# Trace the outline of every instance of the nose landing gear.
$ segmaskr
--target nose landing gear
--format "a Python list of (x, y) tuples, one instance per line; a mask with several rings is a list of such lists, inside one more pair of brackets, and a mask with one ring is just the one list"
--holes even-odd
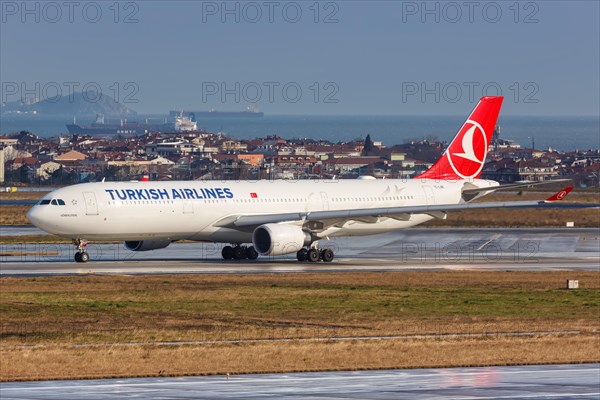
[(73, 240), (73, 244), (76, 246), (78, 251), (76, 252), (74, 257), (75, 261), (81, 263), (85, 263), (89, 261), (89, 255), (86, 250), (87, 243), (85, 240), (77, 239), (78, 240)]

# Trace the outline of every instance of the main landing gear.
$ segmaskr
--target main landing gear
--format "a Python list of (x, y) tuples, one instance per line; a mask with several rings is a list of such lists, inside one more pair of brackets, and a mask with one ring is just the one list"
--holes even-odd
[(254, 260), (258, 258), (258, 253), (253, 246), (245, 246), (237, 245), (233, 247), (231, 246), (225, 246), (222, 250), (222, 255), (223, 259), (228, 260), (241, 260), (245, 259)]
[(75, 254), (74, 258), (76, 262), (85, 263), (89, 261), (89, 255), (86, 250), (87, 243), (85, 240), (77, 239), (78, 240), (73, 240), (73, 244), (76, 246), (78, 251)]
[(309, 261), (310, 262), (318, 262), (320, 261), (329, 262), (333, 261), (334, 257), (334, 253), (332, 249), (327, 249), (309, 248), (311, 249), (301, 248), (297, 253), (297, 257), (298, 261), (303, 262)]
[[(333, 250), (329, 248), (325, 249), (320, 249), (316, 247), (309, 248), (301, 248), (296, 255), (299, 262), (317, 262), (321, 261), (326, 262), (332, 262), (334, 258), (334, 254)], [(224, 260), (245, 260), (243, 259), (253, 260), (257, 259), (259, 255), (255, 248), (251, 246), (236, 245), (232, 246), (226, 246), (222, 248), (222, 256)]]

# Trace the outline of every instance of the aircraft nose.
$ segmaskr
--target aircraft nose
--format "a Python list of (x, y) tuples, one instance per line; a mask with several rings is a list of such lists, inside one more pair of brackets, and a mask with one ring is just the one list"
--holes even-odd
[(26, 215), (28, 220), (34, 225), (39, 228), (41, 224), (42, 226), (43, 220), (43, 213), (39, 206), (35, 205), (37, 206), (34, 206), (28, 211)]

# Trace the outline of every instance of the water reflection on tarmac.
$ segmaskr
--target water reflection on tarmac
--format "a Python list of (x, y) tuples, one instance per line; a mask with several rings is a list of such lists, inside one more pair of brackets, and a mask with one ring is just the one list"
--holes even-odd
[(600, 228), (556, 229), (425, 229), (421, 228), (358, 238), (339, 238), (329, 241), (320, 241), (320, 247), (333, 247), (336, 257), (333, 263), (297, 263), (294, 254), (279, 258), (261, 257), (256, 261), (223, 261), (220, 256), (221, 245), (210, 243), (175, 243), (164, 249), (146, 252), (130, 252), (120, 244), (89, 244), (88, 249), (91, 259), (89, 263), (83, 264), (72, 262), (75, 248), (69, 244), (0, 245), (0, 273), (4, 275), (21, 274), (60, 274), (89, 273), (233, 273), (347, 271), (372, 271), (445, 269), (600, 269)]
[(186, 399), (199, 398), (222, 399), (331, 399), (374, 399), (383, 400), (412, 399), (570, 399), (597, 400), (600, 396), (600, 364), (552, 365), (501, 367), (428, 369), (270, 374), (172, 378), (153, 378), (1, 383), (0, 396), (3, 400), (32, 399), (46, 400), (55, 399), (68, 400), (72, 399), (105, 400), (134, 398), (139, 399)]

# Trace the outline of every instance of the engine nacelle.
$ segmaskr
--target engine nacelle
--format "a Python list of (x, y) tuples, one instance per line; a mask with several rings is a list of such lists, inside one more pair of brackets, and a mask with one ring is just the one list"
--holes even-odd
[(311, 235), (307, 232), (303, 231), (301, 227), (293, 225), (281, 224), (265, 224), (256, 228), (253, 233), (253, 245), (257, 252), (262, 255), (270, 255), (278, 256), (286, 254), (294, 253), (306, 245), (310, 244), (312, 241)]
[(172, 241), (161, 241), (145, 240), (143, 241), (125, 241), (124, 246), (127, 250), (134, 251), (146, 251), (159, 249), (166, 248)]

